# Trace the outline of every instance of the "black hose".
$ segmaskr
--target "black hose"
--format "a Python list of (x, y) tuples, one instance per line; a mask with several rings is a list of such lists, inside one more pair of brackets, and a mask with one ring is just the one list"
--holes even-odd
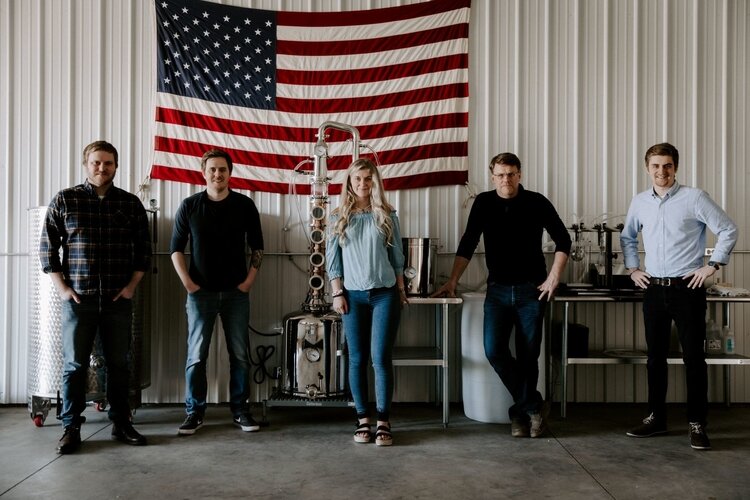
[[(275, 346), (271, 345), (259, 345), (255, 348), (257, 356), (257, 362), (253, 359), (252, 352), (248, 352), (248, 356), (251, 366), (255, 366), (256, 368), (253, 372), (253, 381), (259, 385), (266, 381), (266, 377), (277, 381), (281, 376), (276, 376), (266, 367), (266, 363), (273, 355), (275, 351)], [(282, 332), (267, 333), (256, 330), (252, 325), (248, 324), (248, 329), (255, 334), (268, 337), (281, 335)]]

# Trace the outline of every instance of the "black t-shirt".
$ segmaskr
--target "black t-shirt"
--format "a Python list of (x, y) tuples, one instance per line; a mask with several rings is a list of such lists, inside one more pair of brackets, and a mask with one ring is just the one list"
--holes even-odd
[(209, 291), (224, 291), (233, 289), (247, 277), (247, 249), (263, 250), (263, 238), (259, 214), (253, 201), (247, 196), (231, 191), (225, 199), (220, 201), (211, 201), (204, 190), (185, 199), (180, 206), (176, 215), (170, 247), (170, 253), (184, 251), (189, 239), (191, 251), (189, 274), (195, 283)]
[(519, 192), (515, 197), (508, 199), (501, 198), (495, 190), (481, 193), (475, 200), (468, 219), (466, 230), (458, 246), (457, 255), (470, 260), (483, 234), (487, 266), (489, 271), (488, 282), (506, 285), (515, 285), (525, 283), (541, 284), (546, 278), (547, 273), (546, 264), (542, 248), (542, 234), (545, 229), (556, 245), (555, 251), (570, 253), (571, 239), (569, 234), (551, 202), (541, 194), (526, 190), (519, 184)]

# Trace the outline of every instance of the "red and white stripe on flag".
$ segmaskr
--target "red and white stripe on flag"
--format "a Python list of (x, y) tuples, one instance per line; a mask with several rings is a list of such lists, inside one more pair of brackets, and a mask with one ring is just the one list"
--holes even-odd
[[(203, 184), (199, 161), (206, 149), (223, 148), (231, 154), (234, 164), (232, 188), (287, 194), (293, 181), (298, 193), (309, 193), (308, 178), (294, 174), (294, 168), (311, 155), (319, 125), (331, 121), (352, 125), (359, 130), (361, 142), (376, 152), (387, 190), (465, 183), (468, 178), (468, 31), (470, 0), (435, 0), (411, 5), (365, 11), (310, 13), (257, 10), (193, 0), (156, 0), (158, 77), (155, 117), (157, 121), (151, 178)], [(348, 133), (332, 130), (328, 131), (330, 192), (338, 192), (353, 151)], [(364, 148), (360, 156), (369, 156)]]

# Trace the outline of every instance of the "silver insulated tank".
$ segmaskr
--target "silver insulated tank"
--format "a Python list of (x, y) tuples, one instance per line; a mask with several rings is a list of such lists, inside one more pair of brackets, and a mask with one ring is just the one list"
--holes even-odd
[[(47, 206), (29, 209), (29, 317), (27, 377), (27, 400), (31, 418), (37, 426), (42, 426), (51, 407), (51, 400), (56, 399), (62, 388), (62, 374), (63, 364), (61, 322), (61, 300), (50, 277), (43, 272), (40, 264), (39, 243)], [(130, 381), (130, 403), (132, 408), (140, 407), (141, 391), (151, 385), (150, 349), (150, 324), (145, 320), (150, 314), (150, 273), (146, 273), (133, 299), (131, 370)], [(105, 378), (105, 369), (97, 339), (91, 354), (87, 390), (87, 401), (96, 402), (97, 409), (102, 410), (106, 407)], [(153, 217), (155, 212), (148, 212)]]

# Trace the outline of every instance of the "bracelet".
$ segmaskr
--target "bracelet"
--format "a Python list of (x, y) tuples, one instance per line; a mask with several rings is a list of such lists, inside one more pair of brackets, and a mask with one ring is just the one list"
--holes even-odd
[(331, 295), (333, 298), (341, 296), (344, 294), (344, 289), (340, 289), (331, 293)]

